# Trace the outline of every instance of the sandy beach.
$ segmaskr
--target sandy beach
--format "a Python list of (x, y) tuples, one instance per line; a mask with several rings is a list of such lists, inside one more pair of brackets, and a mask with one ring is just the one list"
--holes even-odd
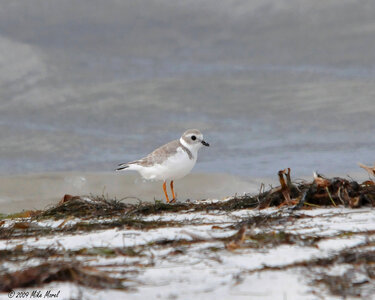
[(360, 184), (341, 178), (321, 178), (322, 182), (293, 184), (287, 180), (287, 185), (264, 190), (260, 194), (231, 197), (220, 200), (207, 200), (182, 202), (168, 204), (158, 201), (149, 203), (125, 204), (108, 198), (91, 196), (69, 198), (64, 202), (41, 211), (32, 211), (0, 217), (0, 298), (5, 299), (17, 294), (32, 298), (38, 290), (40, 294), (53, 293), (60, 299), (101, 299), (106, 296), (115, 299), (142, 299), (146, 298), (177, 299), (249, 299), (349, 299), (374, 299), (374, 274), (375, 190), (373, 184)]

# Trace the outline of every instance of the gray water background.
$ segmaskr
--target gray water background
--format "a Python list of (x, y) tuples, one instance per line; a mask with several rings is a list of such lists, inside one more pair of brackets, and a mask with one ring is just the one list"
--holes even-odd
[(229, 173), (249, 177), (272, 177), (280, 168), (291, 167), (295, 176), (310, 174), (313, 170), (344, 175), (357, 168), (358, 161), (370, 164), (374, 163), (375, 97), (375, 2), (340, 0), (318, 1), (297, 0), (195, 1), (158, 1), (36, 0), (2, 1), (0, 7), (0, 171), (3, 175), (59, 171), (109, 172), (113, 170), (117, 164), (139, 158), (166, 142), (179, 137), (186, 128), (200, 128), (211, 147), (201, 151), (195, 172)]

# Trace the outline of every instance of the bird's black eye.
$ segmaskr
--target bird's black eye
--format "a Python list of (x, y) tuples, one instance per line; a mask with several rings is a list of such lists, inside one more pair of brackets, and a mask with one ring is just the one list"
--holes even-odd
[(196, 140), (196, 136), (194, 135), (192, 136), (191, 137), (192, 140)]

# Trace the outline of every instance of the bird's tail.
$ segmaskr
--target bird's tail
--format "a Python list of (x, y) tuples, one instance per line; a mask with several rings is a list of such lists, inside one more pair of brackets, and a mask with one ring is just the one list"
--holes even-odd
[(120, 171), (125, 169), (129, 167), (130, 166), (126, 163), (122, 163), (124, 164), (119, 164), (117, 169), (116, 170), (116, 171)]

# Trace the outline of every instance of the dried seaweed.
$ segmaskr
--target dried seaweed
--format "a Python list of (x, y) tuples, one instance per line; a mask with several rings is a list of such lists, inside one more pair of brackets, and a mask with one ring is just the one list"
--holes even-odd
[[(89, 218), (108, 216), (119, 215), (123, 214), (128, 205), (116, 200), (109, 200), (102, 197), (86, 197), (72, 196), (65, 201), (60, 201), (58, 205), (41, 212), (37, 216), (38, 219), (47, 218), (52, 218), (56, 219), (65, 218), (68, 216), (83, 217), (91, 217)], [(65, 195), (63, 199), (67, 198)]]
[(368, 181), (361, 183), (351, 180), (336, 177), (331, 180), (315, 173), (313, 182), (304, 182), (296, 183), (292, 182), (290, 168), (278, 172), (278, 177), (281, 185), (255, 195), (236, 196), (226, 201), (208, 202), (179, 202), (172, 204), (167, 204), (157, 200), (153, 203), (147, 203), (141, 202), (135, 205), (125, 204), (117, 200), (106, 199), (103, 197), (85, 197), (66, 195), (63, 198), (58, 204), (44, 211), (29, 211), (19, 215), (7, 216), (10, 217), (31, 217), (38, 220), (48, 218), (59, 219), (71, 217), (91, 218), (120, 216), (124, 215), (129, 216), (137, 216), (153, 214), (158, 214), (166, 212), (181, 212), (186, 211), (193, 212), (204, 211), (208, 212), (217, 210), (232, 211), (240, 209), (253, 208), (257, 208), (261, 209), (274, 206), (293, 206), (293, 209), (299, 209), (303, 207), (320, 206), (332, 206), (343, 205), (347, 207), (356, 208), (366, 205), (375, 206), (375, 186)]
[(55, 281), (67, 281), (74, 282), (81, 285), (96, 288), (105, 288), (124, 289), (126, 288), (120, 279), (110, 277), (104, 272), (99, 271), (92, 267), (82, 266), (76, 262), (75, 263), (57, 262), (51, 263), (44, 263), (40, 265), (22, 270), (0, 275), (0, 291), (7, 292), (19, 287), (31, 287)]
[(146, 230), (156, 228), (175, 226), (181, 226), (181, 222), (154, 220), (146, 221), (139, 218), (124, 216), (103, 220), (100, 222), (95, 222), (91, 220), (85, 221), (81, 221), (71, 224), (66, 224), (64, 220), (58, 227), (41, 226), (34, 222), (28, 221), (18, 222), (9, 227), (0, 228), (0, 239), (21, 238), (36, 236), (40, 237), (41, 236), (53, 235), (57, 233), (67, 233), (88, 232), (98, 230), (103, 230), (115, 228), (121, 228)]

